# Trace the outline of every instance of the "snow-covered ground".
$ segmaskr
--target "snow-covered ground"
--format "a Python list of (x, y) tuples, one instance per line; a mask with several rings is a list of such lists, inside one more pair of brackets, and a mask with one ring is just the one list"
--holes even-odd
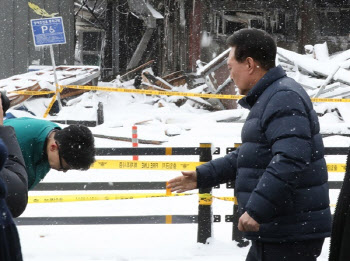
[[(55, 260), (76, 261), (98, 260), (102, 261), (116, 261), (171, 260), (175, 261), (192, 260), (238, 261), (244, 260), (249, 247), (239, 248), (232, 240), (232, 223), (224, 223), (224, 216), (232, 214), (233, 202), (213, 200), (213, 214), (220, 215), (222, 222), (213, 224), (213, 236), (210, 240), (210, 244), (205, 245), (196, 243), (197, 237), (197, 224), (115, 225), (86, 225), (18, 226), (20, 235), (24, 260), (31, 261)], [(138, 126), (138, 139), (151, 139), (165, 141), (160, 147), (198, 147), (200, 142), (210, 142), (215, 147), (221, 147), (221, 157), (225, 152), (225, 148), (240, 142), (240, 134), (242, 123), (218, 122), (216, 121), (231, 117), (244, 117), (248, 111), (240, 110), (232, 110), (212, 112), (194, 108), (190, 101), (178, 108), (165, 97), (156, 103), (154, 97), (136, 94), (96, 92), (83, 94), (78, 102), (71, 101), (56, 118), (65, 118), (73, 120), (82, 119), (87, 120), (96, 119), (97, 102), (104, 102), (105, 124), (90, 129), (93, 133), (109, 135), (131, 137), (131, 126), (137, 122), (145, 122)], [(29, 204), (22, 217), (113, 216), (181, 215), (196, 215), (198, 210), (198, 195), (181, 197), (60, 203)], [(85, 172), (73, 171), (63, 173), (52, 170), (42, 182), (114, 182), (137, 181), (166, 181), (181, 174), (177, 171), (109, 170), (94, 169)], [(350, 127), (349, 122), (341, 122), (335, 117), (321, 118), (322, 130), (326, 132), (339, 128), (340, 133)], [(29, 195), (120, 193), (145, 193), (161, 191), (86, 191), (43, 192), (33, 191)], [(198, 161), (198, 156), (140, 156), (138, 160), (181, 161)], [(49, 101), (48, 99), (38, 99), (26, 102), (27, 106), (41, 116)], [(131, 143), (97, 138), (96, 147), (131, 147)], [(350, 146), (350, 138), (338, 136), (323, 139), (326, 146)], [(233, 191), (223, 186), (219, 189), (214, 189), (213, 194), (219, 196), (232, 196)], [(322, 255), (319, 260), (326, 261), (328, 257), (329, 239), (324, 244)], [(345, 157), (332, 156), (326, 159), (330, 163), (345, 163)], [(330, 180), (343, 180), (343, 173), (330, 173)], [(331, 190), (331, 203), (336, 204), (338, 191)], [(129, 157), (112, 157), (116, 159), (133, 159)], [(166, 136), (165, 132), (179, 135), (175, 136)], [(156, 145), (139, 145), (143, 147)], [(17, 115), (24, 116), (25, 112)]]

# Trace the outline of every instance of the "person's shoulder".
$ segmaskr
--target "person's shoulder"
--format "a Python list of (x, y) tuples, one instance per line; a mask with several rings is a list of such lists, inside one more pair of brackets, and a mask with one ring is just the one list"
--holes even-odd
[(303, 96), (308, 96), (306, 92), (302, 86), (292, 78), (285, 76), (274, 83), (274, 88), (270, 88), (271, 92), (272, 95), (276, 93), (278, 93), (280, 94), (284, 92), (285, 93), (289, 93), (293, 92), (299, 95), (300, 96), (305, 97)]
[(16, 127), (24, 127), (29, 128), (27, 127), (34, 128), (46, 128), (46, 127), (54, 129), (54, 128), (61, 129), (58, 124), (55, 123), (48, 120), (34, 118), (26, 117), (22, 117), (20, 118), (14, 118), (8, 119), (4, 121), (4, 125), (6, 125)]
[(8, 126), (20, 126), (25, 125), (29, 122), (31, 118), (23, 117), (19, 117), (21, 118), (16, 118), (4, 119), (3, 125)]
[(276, 87), (275, 91), (284, 90), (288, 90), (292, 89), (296, 87), (301, 87), (301, 85), (292, 78), (287, 76), (285, 76), (277, 80), (274, 84), (277, 88)]
[(4, 123), (17, 122), (26, 122), (35, 120), (39, 120), (35, 118), (25, 117), (17, 117), (19, 118), (14, 118), (6, 119), (5, 118)]

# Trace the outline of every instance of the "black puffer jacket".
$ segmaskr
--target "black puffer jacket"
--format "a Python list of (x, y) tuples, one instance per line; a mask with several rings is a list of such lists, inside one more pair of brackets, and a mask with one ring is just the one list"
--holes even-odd
[[(5, 181), (0, 177), (0, 212), (1, 216), (0, 221), (0, 260), (13, 261), (22, 261), (22, 257), (20, 241), (16, 227), (11, 214), (8, 208), (5, 200), (7, 192)], [(0, 171), (7, 161), (8, 153), (7, 149), (2, 139), (0, 139)]]
[(249, 239), (267, 241), (298, 241), (319, 238), (324, 238), (330, 235), (331, 227), (331, 217), (329, 205), (328, 178), (326, 163), (324, 157), (324, 148), (321, 136), (319, 132), (319, 122), (309, 97), (300, 85), (286, 75), (280, 66), (268, 71), (253, 88), (239, 103), (250, 111), (242, 130), (242, 144), (237, 151), (198, 167), (198, 187), (208, 187), (234, 179), (236, 180), (236, 192), (241, 215), (245, 211), (261, 225), (259, 232), (249, 232), (244, 235)]

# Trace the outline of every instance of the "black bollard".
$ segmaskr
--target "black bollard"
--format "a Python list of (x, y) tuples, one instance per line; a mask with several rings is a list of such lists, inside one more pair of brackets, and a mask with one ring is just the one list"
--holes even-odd
[[(207, 188), (203, 189), (199, 189), (199, 196), (198, 219), (198, 231), (197, 242), (203, 244), (207, 243), (207, 239), (211, 237), (212, 215), (212, 210), (211, 206), (212, 202), (211, 192), (211, 188)], [(207, 162), (212, 159), (211, 150), (211, 144), (205, 143), (201, 143), (200, 146), (200, 159), (199, 157), (200, 162)]]
[(346, 167), (346, 170), (343, 183), (338, 199), (333, 219), (333, 220), (330, 249), (329, 254), (329, 261), (337, 261), (350, 260), (350, 247), (349, 249), (350, 241), (350, 149), (348, 152)]

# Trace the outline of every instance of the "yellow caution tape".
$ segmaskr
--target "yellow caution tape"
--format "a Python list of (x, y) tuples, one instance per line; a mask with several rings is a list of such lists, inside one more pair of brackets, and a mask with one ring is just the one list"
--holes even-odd
[(333, 164), (327, 164), (327, 168), (328, 172), (345, 172), (346, 170), (346, 164), (335, 164), (331, 163)]
[(37, 14), (44, 17), (53, 17), (59, 13), (54, 13), (50, 14), (46, 11), (43, 9), (42, 9), (38, 6), (30, 2), (28, 2), (29, 7)]
[[(61, 92), (63, 88), (80, 89), (86, 90), (101, 91), (115, 92), (130, 93), (134, 93), (150, 95), (158, 95), (175, 96), (192, 97), (211, 98), (224, 99), (228, 99), (237, 100), (245, 97), (241, 95), (233, 95), (215, 94), (199, 93), (181, 92), (159, 91), (155, 90), (133, 89), (118, 88), (97, 86), (68, 85), (63, 85), (59, 87)], [(15, 93), (25, 95), (38, 95), (51, 94), (56, 92), (50, 91), (13, 91), (10, 93)], [(350, 102), (350, 99), (325, 98), (310, 98), (314, 102)]]
[[(175, 197), (195, 195), (195, 193), (176, 193), (172, 194), (156, 193), (134, 193), (130, 194), (102, 194), (64, 195), (55, 195), (33, 196), (28, 196), (28, 203), (49, 203), (72, 202), (88, 201), (111, 200), (122, 200), (131, 199), (150, 198), (171, 197)], [(238, 200), (234, 197), (215, 197), (208, 193), (199, 194), (199, 205), (212, 205), (212, 198), (216, 198), (216, 199), (228, 201), (233, 201), (236, 205)]]
[(177, 171), (186, 170), (195, 170), (197, 166), (206, 163), (204, 162), (177, 162), (155, 161), (144, 161), (122, 160), (98, 160), (90, 167), (93, 169), (132, 169), (137, 170), (167, 170), (172, 171), (179, 170)]
[(198, 194), (199, 196), (199, 204), (202, 205), (211, 205), (212, 203), (212, 199), (214, 198), (219, 200), (235, 202), (233, 203), (236, 205), (238, 204), (237, 199), (236, 197), (220, 197), (214, 196), (208, 193), (204, 193), (202, 194)]
[(110, 200), (118, 200), (133, 199), (148, 198), (171, 197), (184, 196), (195, 195), (190, 193), (177, 193), (169, 195), (162, 193), (140, 193), (136, 194), (95, 194), (73, 195), (67, 195), (33, 196), (28, 196), (28, 203), (51, 203), (68, 202), (87, 201)]
[(51, 109), (53, 105), (56, 100), (57, 94), (55, 94), (52, 98), (52, 99), (44, 115), (43, 114), (43, 118), (46, 118)]
[(311, 101), (314, 102), (350, 102), (350, 99), (346, 99), (334, 98), (311, 98)]
[[(207, 162), (191, 162), (159, 161), (145, 161), (123, 160), (97, 160), (91, 167), (91, 169), (123, 169), (146, 170), (166, 170), (173, 171), (192, 170), (196, 170), (196, 166), (197, 167)], [(346, 168), (346, 164), (335, 164), (327, 164), (327, 170), (330, 172), (345, 172)]]
[(213, 196), (213, 198), (225, 201), (230, 201), (234, 202), (235, 205), (238, 205), (237, 198), (235, 197), (219, 197)]
[[(233, 99), (237, 100), (242, 98), (245, 96), (239, 95), (234, 95), (212, 94), (206, 94), (183, 92), (173, 92), (165, 91), (147, 90), (133, 89), (117, 88), (108, 87), (94, 86), (89, 86), (71, 85), (67, 85), (62, 87), (77, 89), (81, 89), (90, 90), (117, 92), (132, 93), (137, 93), (151, 95), (162, 95), (173, 96), (196, 97), (206, 98), (229, 99)], [(343, 99), (323, 98), (312, 98), (311, 100), (314, 102), (350, 102), (350, 99)]]
[(181, 92), (159, 91), (153, 90), (135, 89), (115, 88), (111, 87), (91, 86), (69, 85), (65, 85), (64, 88), (79, 89), (89, 90), (100, 91), (118, 92), (127, 93), (135, 93), (151, 95), (157, 95), (176, 96), (195, 97), (208, 98), (229, 99), (239, 99), (245, 96), (237, 95), (229, 95), (215, 94), (197, 93)]
[(32, 96), (39, 95), (52, 94), (56, 92), (52, 91), (11, 91), (8, 93), (11, 93), (23, 95), (28, 95)]
[(199, 205), (210, 205), (212, 204), (212, 200), (213, 196), (211, 194), (207, 193), (202, 193), (204, 194), (199, 194)]

